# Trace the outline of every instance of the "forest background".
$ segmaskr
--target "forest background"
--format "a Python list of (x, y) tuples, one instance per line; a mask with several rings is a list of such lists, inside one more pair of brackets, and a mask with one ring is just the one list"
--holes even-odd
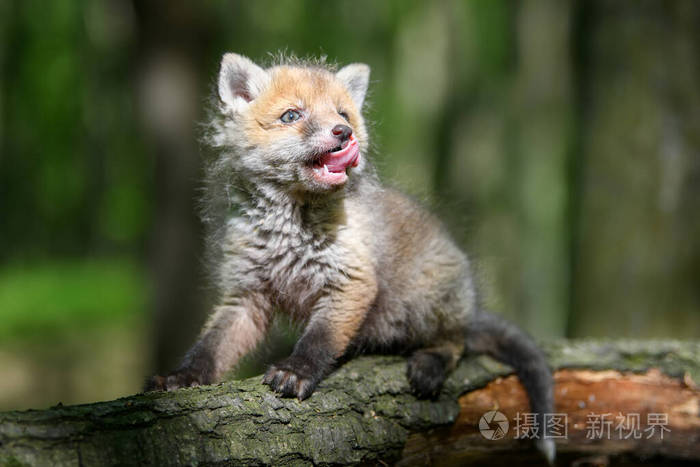
[[(421, 200), (438, 214), (474, 259), (485, 305), (522, 325), (536, 337), (697, 338), (700, 332), (700, 47), (700, 2), (636, 0), (472, 0), (468, 1), (368, 0), (146, 1), (96, 0), (71, 1), (1, 0), (0, 5), (0, 409), (41, 408), (56, 404), (110, 399), (139, 391), (146, 374), (171, 368), (197, 335), (211, 302), (202, 269), (202, 231), (196, 208), (201, 169), (197, 122), (201, 122), (223, 52), (234, 51), (264, 62), (270, 52), (285, 50), (301, 56), (324, 56), (337, 63), (364, 62), (372, 68), (368, 115), (375, 151), (371, 155), (384, 179)], [(294, 334), (281, 324), (265, 346), (244, 362), (236, 376), (258, 374), (275, 355), (289, 351)]]

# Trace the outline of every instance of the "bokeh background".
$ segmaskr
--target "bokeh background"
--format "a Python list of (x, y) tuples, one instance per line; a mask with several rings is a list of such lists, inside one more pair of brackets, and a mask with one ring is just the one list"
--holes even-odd
[[(374, 158), (383, 177), (426, 203), (442, 217), (475, 260), (485, 302), (541, 338), (582, 336), (696, 338), (700, 329), (700, 2), (633, 0), (482, 0), (460, 1), (364, 0), (340, 1), (264, 0), (248, 1), (0, 0), (0, 409), (23, 408), (108, 399), (138, 391), (147, 373), (171, 368), (196, 336), (210, 306), (201, 266), (203, 233), (195, 212), (201, 165), (196, 131), (223, 52), (233, 51), (264, 60), (269, 52), (285, 50), (301, 55), (327, 55), (331, 61), (368, 63), (373, 70), (368, 114), (377, 151)], [(251, 375), (294, 341), (281, 330), (237, 375)]]

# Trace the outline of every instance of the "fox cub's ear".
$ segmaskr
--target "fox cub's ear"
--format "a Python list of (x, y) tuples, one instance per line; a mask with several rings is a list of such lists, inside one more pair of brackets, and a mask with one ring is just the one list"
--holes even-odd
[(244, 103), (247, 103), (258, 97), (268, 84), (270, 80), (268, 73), (263, 69), (246, 57), (237, 54), (227, 53), (222, 59), (218, 82), (218, 91), (221, 101), (227, 106), (233, 109)]
[(358, 109), (361, 110), (366, 94), (369, 81), (370, 69), (368, 65), (359, 63), (355, 63), (344, 67), (336, 73), (337, 79), (341, 81), (345, 86)]

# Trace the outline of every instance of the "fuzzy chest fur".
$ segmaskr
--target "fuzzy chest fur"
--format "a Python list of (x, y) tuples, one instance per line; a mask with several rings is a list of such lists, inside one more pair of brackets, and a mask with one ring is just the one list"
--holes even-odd
[(223, 278), (223, 290), (236, 294), (251, 290), (260, 291), (268, 297), (273, 305), (278, 306), (298, 320), (307, 318), (318, 298), (346, 275), (348, 251), (343, 242), (348, 226), (342, 222), (338, 222), (338, 212), (310, 212), (302, 206), (291, 204), (279, 206), (261, 206), (246, 210), (229, 221), (224, 249)]

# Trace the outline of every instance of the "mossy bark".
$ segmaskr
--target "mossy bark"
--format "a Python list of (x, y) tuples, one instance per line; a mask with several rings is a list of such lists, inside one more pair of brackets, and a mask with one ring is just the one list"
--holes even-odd
[[(466, 460), (486, 462), (497, 455), (500, 462), (507, 458), (520, 463), (538, 459), (529, 442), (507, 440), (500, 442), (481, 440), (470, 420), (469, 410), (479, 410), (469, 398), (479, 390), (488, 392), (494, 382), (505, 385), (517, 378), (504, 379), (512, 370), (485, 357), (465, 358), (448, 381), (438, 401), (420, 401), (411, 396), (405, 374), (405, 359), (393, 356), (375, 356), (353, 359), (329, 377), (309, 400), (281, 399), (255, 378), (172, 392), (142, 394), (107, 402), (75, 406), (58, 406), (47, 410), (0, 413), (0, 465), (282, 465), (396, 463), (407, 465), (420, 463), (459, 464)], [(693, 382), (700, 378), (700, 343), (666, 341), (628, 342), (596, 341), (561, 341), (545, 346), (553, 368), (592, 372), (607, 370), (613, 384), (627, 375), (658, 369), (670, 391), (683, 391), (685, 413), (681, 423), (672, 418), (668, 439), (678, 438), (643, 455), (700, 461), (700, 449), (692, 446), (700, 440), (699, 393)], [(634, 456), (635, 445), (623, 443), (616, 447), (573, 439), (558, 442), (564, 460), (593, 452), (609, 456)], [(527, 411), (526, 399), (490, 392), (498, 397), (489, 403), (511, 410)], [(677, 442), (690, 443), (688, 449), (663, 449)], [(557, 393), (557, 405), (565, 403), (566, 395)], [(640, 412), (650, 401), (638, 400)]]

